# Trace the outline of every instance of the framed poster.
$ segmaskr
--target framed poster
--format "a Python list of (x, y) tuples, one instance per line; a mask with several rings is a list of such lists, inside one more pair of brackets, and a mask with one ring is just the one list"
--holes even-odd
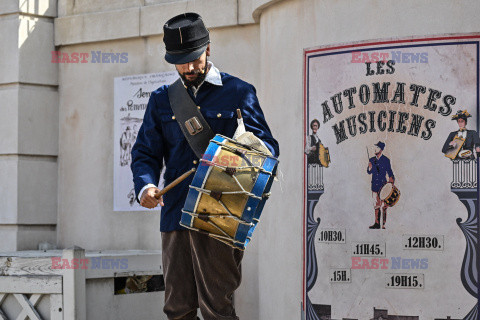
[[(146, 210), (137, 203), (134, 190), (133, 177), (130, 167), (131, 161), (131, 150), (136, 140), (137, 135), (143, 121), (143, 117), (152, 91), (153, 91), (164, 85), (172, 84), (178, 77), (178, 73), (174, 71), (168, 72), (156, 73), (116, 77), (114, 80), (114, 206), (114, 211), (142, 211)], [(159, 184), (163, 185), (163, 174)], [(160, 210), (159, 206), (154, 210)]]
[(480, 153), (479, 122), (479, 34), (381, 40), (308, 49), (304, 51), (304, 131), (305, 135), (304, 190), (304, 283), (303, 310), (306, 319), (409, 319), (478, 319), (479, 234), (478, 203), (478, 168), (477, 157)]

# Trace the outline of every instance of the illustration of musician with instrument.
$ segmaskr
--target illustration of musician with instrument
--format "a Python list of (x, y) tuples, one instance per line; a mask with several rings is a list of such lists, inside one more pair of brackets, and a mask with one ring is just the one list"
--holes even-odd
[(305, 153), (307, 156), (307, 164), (317, 164), (324, 167), (328, 167), (330, 162), (330, 157), (328, 149), (324, 147), (320, 139), (317, 134), (317, 132), (320, 127), (320, 123), (317, 119), (311, 120), (310, 126), (312, 133), (307, 139), (305, 149)]
[[(387, 216), (387, 208), (393, 206), (398, 202), (400, 195), (400, 191), (394, 186), (395, 177), (392, 170), (390, 160), (389, 158), (382, 154), (384, 150), (385, 146), (384, 142), (379, 141), (375, 146), (375, 156), (369, 159), (367, 173), (372, 175), (371, 186), (373, 202), (374, 202), (375, 218), (375, 223), (368, 228), (373, 229), (380, 229), (380, 210), (383, 210), (383, 218), (382, 229), (385, 229), (385, 225)], [(388, 174), (388, 183), (386, 178)]]
[(459, 127), (459, 130), (451, 132), (446, 140), (442, 149), (442, 151), (445, 155), (447, 157), (453, 160), (456, 159), (474, 159), (474, 147), (478, 157), (480, 153), (480, 139), (478, 133), (474, 130), (467, 130), (466, 127), (467, 123), (467, 119), (472, 116), (466, 110), (459, 111), (454, 115), (452, 116), (452, 120), (456, 120)]

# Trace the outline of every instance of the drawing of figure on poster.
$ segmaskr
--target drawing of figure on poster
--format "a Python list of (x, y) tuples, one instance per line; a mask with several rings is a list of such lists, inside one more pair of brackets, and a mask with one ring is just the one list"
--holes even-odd
[(122, 132), (119, 143), (120, 143), (120, 166), (129, 166), (131, 162), (131, 150), (138, 134), (137, 124), (142, 124), (142, 119), (131, 117), (129, 113), (126, 117), (121, 118), (121, 128), (120, 132)]
[[(392, 170), (390, 159), (383, 154), (386, 144), (380, 140), (374, 146), (374, 157), (369, 158), (367, 172), (371, 177), (371, 188), (375, 219), (374, 224), (369, 227), (371, 229), (380, 229), (380, 224), (382, 229), (385, 229), (388, 207), (393, 206), (399, 200), (399, 193), (394, 185), (395, 181), (395, 177)], [(387, 180), (387, 175), (388, 177), (388, 183)]]
[(475, 159), (474, 148), (478, 158), (480, 154), (480, 139), (478, 133), (474, 130), (468, 130), (466, 127), (468, 120), (471, 116), (467, 110), (459, 110), (456, 114), (452, 116), (452, 120), (456, 120), (459, 128), (455, 131), (451, 132), (445, 142), (442, 151), (445, 155), (447, 157), (453, 160), (456, 159)]

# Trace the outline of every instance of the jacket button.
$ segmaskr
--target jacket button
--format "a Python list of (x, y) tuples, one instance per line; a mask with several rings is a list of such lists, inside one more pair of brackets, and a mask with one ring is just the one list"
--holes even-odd
[(193, 160), (193, 164), (197, 164), (199, 162), (197, 160)]
[(221, 117), (221, 113), (218, 113), (217, 116), (219, 119)]
[(198, 106), (196, 107), (199, 109), (202, 107)]
[(172, 116), (172, 120), (175, 120), (176, 119), (175, 116)]

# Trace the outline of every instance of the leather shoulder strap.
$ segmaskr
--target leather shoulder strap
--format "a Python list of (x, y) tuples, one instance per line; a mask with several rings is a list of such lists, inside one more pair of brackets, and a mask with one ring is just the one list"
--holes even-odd
[(170, 104), (176, 119), (184, 135), (190, 146), (198, 158), (201, 158), (207, 149), (209, 142), (215, 135), (185, 88), (180, 78), (168, 87), (168, 95)]

